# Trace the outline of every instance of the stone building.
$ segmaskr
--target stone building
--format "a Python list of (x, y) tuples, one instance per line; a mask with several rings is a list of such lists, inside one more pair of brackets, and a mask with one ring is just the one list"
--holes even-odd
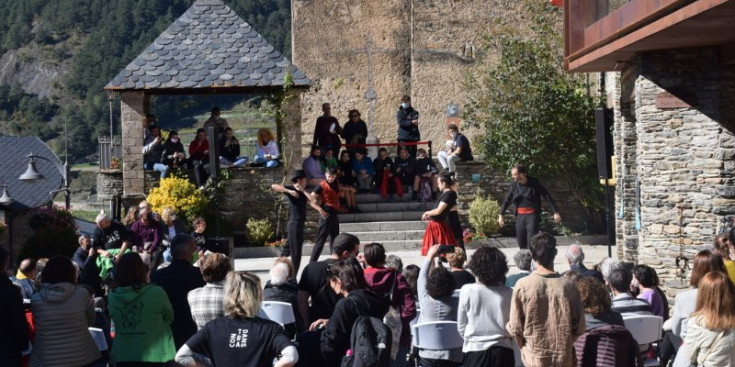
[[(462, 110), (465, 97), (463, 83), (467, 75), (474, 70), (483, 35), (489, 24), (500, 17), (509, 18), (517, 10), (518, 2), (500, 0), (492, 1), (420, 0), (381, 0), (315, 1), (293, 0), (292, 5), (292, 48), (293, 60), (313, 81), (313, 86), (304, 96), (302, 115), (302, 139), (304, 152), (313, 140), (314, 125), (324, 102), (332, 103), (332, 112), (343, 124), (347, 119), (347, 112), (354, 108), (360, 110), (364, 120), (368, 122), (371, 96), (375, 96), (373, 117), (375, 133), (381, 142), (395, 142), (397, 129), (396, 114), (403, 95), (411, 96), (413, 106), (420, 112), (419, 125), (423, 141), (433, 140), (435, 153), (447, 138), (446, 129), (448, 123), (447, 108), (452, 103)], [(471, 129), (467, 134), (471, 139), (474, 133)], [(458, 118), (451, 122), (463, 125)]]
[[(735, 35), (731, 21), (735, 15), (735, 1), (685, 1), (669, 0), (652, 3), (646, 0), (634, 0), (613, 5), (605, 1), (567, 0), (565, 4), (565, 64), (571, 72), (603, 71), (609, 107), (614, 108), (613, 137), (616, 168), (615, 208), (618, 255), (623, 259), (653, 265), (664, 279), (680, 279), (683, 274), (676, 269), (676, 256), (690, 257), (700, 249), (708, 248), (735, 211), (735, 92)], [(677, 282), (669, 281), (667, 285), (676, 286)]]

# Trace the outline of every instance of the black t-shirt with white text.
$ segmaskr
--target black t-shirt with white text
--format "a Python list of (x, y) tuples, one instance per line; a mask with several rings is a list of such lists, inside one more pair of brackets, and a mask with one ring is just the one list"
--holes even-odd
[(272, 321), (259, 318), (234, 319), (229, 317), (220, 317), (208, 323), (188, 340), (186, 344), (192, 352), (202, 354), (208, 357), (215, 366), (228, 366), (255, 367), (272, 366), (273, 359), (277, 357), (283, 349), (292, 345), (290, 340), (280, 325)]
[(131, 240), (128, 230), (121, 224), (116, 222), (111, 222), (109, 226), (103, 230), (96, 226), (93, 238), (93, 242), (94, 246), (103, 248), (106, 250), (121, 248), (123, 242)]
[(330, 318), (337, 302), (340, 298), (330, 287), (327, 280), (327, 271), (330, 265), (338, 261), (332, 258), (308, 264), (303, 270), (298, 287), (298, 290), (308, 292), (311, 297), (310, 318), (313, 321), (325, 318)]
[(198, 251), (201, 250), (207, 250), (207, 246), (206, 243), (207, 239), (204, 233), (202, 233), (192, 232), (191, 235), (195, 242)]
[(301, 191), (297, 190), (292, 186), (285, 186), (286, 189), (296, 191), (298, 197), (296, 198), (287, 193), (284, 194), (289, 201), (290, 207), (290, 220), (299, 221), (304, 221), (306, 218), (306, 206), (308, 202), (307, 196)]
[(457, 202), (457, 193), (452, 190), (448, 190), (443, 192), (437, 200), (435, 207), (439, 206), (442, 201), (447, 204), (444, 210), (436, 216), (432, 216), (430, 219), (437, 221), (445, 221), (452, 207), (456, 206)]

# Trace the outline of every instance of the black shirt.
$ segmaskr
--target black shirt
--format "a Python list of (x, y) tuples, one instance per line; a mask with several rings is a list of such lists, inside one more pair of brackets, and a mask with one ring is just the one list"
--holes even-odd
[(469, 141), (463, 134), (459, 133), (454, 139), (454, 143), (455, 147), (461, 147), (461, 150), (459, 154), (461, 161), (472, 161), (473, 159), (472, 153)]
[(343, 127), (342, 135), (344, 138), (346, 144), (365, 144), (367, 135), (368, 135), (366, 123), (362, 120), (355, 122), (348, 120)]
[(539, 181), (532, 177), (527, 176), (527, 181), (524, 186), (517, 182), (512, 182), (510, 188), (502, 205), (500, 211), (501, 215), (503, 213), (512, 202), (517, 210), (520, 207), (536, 208), (537, 214), (540, 214), (541, 208), (541, 197), (545, 198), (548, 202), (552, 212), (555, 213), (558, 211), (551, 197), (545, 188), (541, 185)]
[(396, 169), (401, 168), (400, 172), (396, 172), (399, 176), (410, 177), (412, 178), (415, 164), (415, 159), (409, 155), (404, 161), (400, 156), (396, 157), (394, 161), (394, 165)]
[(417, 158), (415, 162), (414, 170), (416, 175), (421, 175), (430, 172), (437, 173), (437, 169), (432, 159), (428, 157), (423, 158)]
[(355, 178), (353, 169), (353, 165), (351, 160), (344, 162), (340, 160), (338, 164), (341, 174), (339, 178), (339, 182), (343, 185), (349, 185), (351, 186), (355, 184)]
[(461, 289), (463, 285), (468, 284), (472, 284), (476, 282), (476, 278), (472, 274), (465, 270), (459, 271), (451, 271), (451, 274), (455, 281), (455, 289)]
[(204, 233), (202, 233), (192, 232), (191, 235), (193, 238), (196, 244), (198, 252), (200, 250), (207, 250), (206, 241), (206, 237)]
[(438, 207), (442, 201), (447, 204), (447, 205), (443, 211), (439, 214), (435, 216), (430, 217), (431, 220), (440, 221), (445, 221), (452, 207), (456, 206), (457, 202), (457, 193), (452, 190), (448, 190), (443, 192), (437, 200), (435, 207)]
[(330, 257), (329, 259), (308, 264), (303, 270), (298, 287), (300, 291), (308, 292), (311, 297), (311, 306), (309, 312), (311, 320), (330, 318), (334, 310), (336, 304), (340, 297), (332, 290), (327, 281), (327, 271), (330, 265), (338, 261)]
[(95, 247), (102, 247), (106, 250), (121, 248), (123, 242), (131, 240), (128, 230), (121, 224), (113, 221), (107, 228), (103, 229), (96, 227), (93, 238), (93, 243)]
[(290, 220), (299, 221), (306, 221), (306, 206), (308, 202), (307, 196), (302, 192), (296, 189), (292, 186), (285, 186), (286, 189), (296, 191), (298, 198), (295, 198), (288, 193), (284, 193), (285, 197), (289, 200), (290, 208)]
[(175, 347), (178, 349), (198, 330), (192, 318), (191, 311), (187, 296), (190, 291), (205, 285), (201, 272), (198, 268), (193, 266), (190, 262), (180, 259), (173, 259), (168, 267), (156, 271), (151, 274), (151, 282), (163, 288), (167, 295), (171, 303), (174, 313), (174, 319), (171, 325)]
[(254, 367), (271, 366), (274, 360), (284, 348), (293, 345), (281, 326), (273, 321), (256, 318), (235, 319), (227, 317), (220, 317), (208, 323), (185, 343), (193, 352), (205, 355), (211, 360), (214, 366), (233, 366)]

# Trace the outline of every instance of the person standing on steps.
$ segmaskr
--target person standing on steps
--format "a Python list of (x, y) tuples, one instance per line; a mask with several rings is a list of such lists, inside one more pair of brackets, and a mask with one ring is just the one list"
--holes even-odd
[[(406, 142), (412, 143), (420, 141), (420, 134), (418, 125), (419, 121), (419, 112), (414, 109), (411, 105), (411, 97), (405, 94), (402, 98), (400, 107), (397, 113), (397, 125), (398, 123), (397, 140), (399, 143)], [(406, 145), (412, 158), (416, 156), (417, 146), (412, 144), (413, 145)]]
[(306, 186), (307, 180), (304, 170), (295, 170), (291, 179), (293, 186), (284, 186), (280, 184), (274, 184), (270, 187), (273, 191), (283, 193), (289, 201), (290, 207), (290, 213), (287, 231), (287, 245), (283, 247), (282, 252), (280, 256), (285, 257), (291, 256), (291, 260), (294, 268), (294, 275), (298, 274), (302, 253), (304, 228), (306, 217), (306, 204), (309, 203), (309, 195), (304, 191)]
[(511, 169), (512, 182), (500, 210), (498, 221), (501, 228), (505, 225), (504, 221), (503, 214), (511, 203), (515, 206), (516, 220), (516, 237), (519, 248), (526, 249), (531, 238), (540, 231), (541, 209), (541, 198), (543, 197), (548, 203), (552, 213), (554, 222), (558, 223), (561, 222), (561, 217), (553, 200), (547, 191), (537, 179), (527, 175), (527, 171), (525, 166), (518, 164)]
[[(319, 211), (320, 217), (318, 225), (317, 235), (312, 253), (310, 257), (310, 263), (316, 262), (321, 254), (323, 246), (329, 236), (329, 240), (330, 254), (332, 251), (333, 243), (339, 232), (339, 224), (338, 213), (343, 213), (347, 211), (340, 205), (339, 198), (339, 184), (337, 180), (337, 170), (334, 166), (327, 169), (325, 181), (321, 181), (314, 189), (310, 195), (312, 206)], [(317, 198), (321, 202), (321, 206), (316, 204)]]
[(336, 152), (340, 151), (341, 145), (340, 135), (344, 132), (337, 119), (331, 115), (331, 107), (329, 103), (324, 103), (322, 106), (323, 115), (318, 118), (315, 125), (313, 140), (313, 144), (321, 148), (324, 153), (326, 149), (331, 147)]

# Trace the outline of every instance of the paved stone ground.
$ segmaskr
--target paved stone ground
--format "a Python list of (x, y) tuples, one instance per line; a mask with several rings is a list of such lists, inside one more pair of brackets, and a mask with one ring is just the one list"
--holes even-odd
[[(263, 283), (269, 279), (268, 272), (275, 259), (274, 257), (264, 258), (235, 259), (235, 267), (237, 271), (249, 271), (258, 275)], [(607, 246), (599, 245), (589, 245), (581, 244), (585, 255), (585, 265), (590, 266), (602, 260), (608, 253)], [(388, 252), (399, 256), (403, 261), (404, 267), (410, 264), (421, 266), (423, 262), (423, 258), (418, 250), (404, 251)], [(555, 260), (555, 270), (562, 272), (569, 269), (564, 253), (569, 245), (558, 245), (558, 254)], [(500, 248), (507, 255), (510, 270), (508, 275), (517, 273), (518, 269), (513, 261), (512, 256), (519, 250), (516, 248)], [(308, 263), (309, 257), (305, 255), (302, 259), (301, 271)], [(468, 250), (468, 257), (474, 253), (474, 250)], [(320, 260), (326, 259), (327, 255), (321, 255)], [(325, 246), (325, 254), (329, 248)], [(613, 247), (613, 256), (616, 250)]]

